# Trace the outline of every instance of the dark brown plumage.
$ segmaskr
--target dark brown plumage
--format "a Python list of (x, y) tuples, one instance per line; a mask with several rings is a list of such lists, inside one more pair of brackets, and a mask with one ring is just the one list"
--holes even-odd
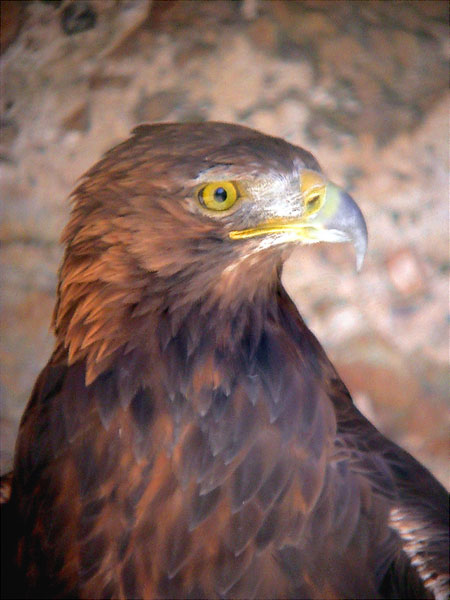
[(73, 213), (63, 237), (66, 246), (54, 318), (57, 348), (37, 381), (20, 427), (10, 501), (4, 505), (9, 535), (6, 596), (58, 598), (446, 598), (448, 536), (447, 493), (425, 468), (379, 433), (355, 408), (345, 387), (279, 281), (282, 263), (295, 243), (353, 240), (361, 261), (367, 238), (363, 218), (350, 197), (326, 182), (315, 159), (304, 150), (246, 128), (218, 123), (144, 125), (89, 171), (73, 195)]

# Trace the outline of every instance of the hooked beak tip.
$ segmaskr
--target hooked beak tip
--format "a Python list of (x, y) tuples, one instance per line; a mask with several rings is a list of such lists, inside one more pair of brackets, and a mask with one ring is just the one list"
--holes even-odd
[(334, 223), (332, 225), (346, 235), (348, 240), (352, 242), (355, 248), (356, 256), (356, 269), (358, 273), (361, 270), (367, 250), (368, 242), (368, 235), (366, 223), (363, 215), (359, 207), (353, 199), (347, 192), (340, 190), (339, 206), (337, 211), (333, 218)]

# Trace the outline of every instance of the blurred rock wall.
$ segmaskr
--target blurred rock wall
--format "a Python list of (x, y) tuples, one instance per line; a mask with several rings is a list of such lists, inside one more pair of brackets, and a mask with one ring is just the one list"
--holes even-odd
[(356, 402), (380, 429), (406, 447), (449, 485), (448, 326), (448, 7), (446, 2), (202, 1), (67, 1), (2, 2), (0, 195), (2, 204), (1, 239), (1, 470), (9, 469), (17, 426), (34, 381), (52, 351), (53, 339), (50, 326), (61, 247), (58, 241), (70, 209), (66, 199), (78, 177), (112, 145), (124, 139), (137, 123), (156, 121), (217, 120), (239, 122), (285, 138), (312, 151), (330, 178), (349, 189), (366, 216), (371, 240), (363, 272), (355, 274), (352, 248), (321, 246), (298, 249), (285, 267), (285, 282), (301, 312), (326, 349), (352, 391)]

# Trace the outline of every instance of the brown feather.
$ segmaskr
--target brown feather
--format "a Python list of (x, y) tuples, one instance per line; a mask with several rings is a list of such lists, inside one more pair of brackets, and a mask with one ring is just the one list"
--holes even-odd
[(7, 597), (158, 598), (339, 598), (444, 597), (446, 586), (446, 493), (424, 468), (386, 439), (358, 413), (340, 379), (281, 286), (280, 273), (287, 246), (258, 249), (256, 240), (234, 244), (226, 234), (232, 228), (245, 228), (261, 207), (249, 201), (231, 214), (209, 216), (199, 205), (195, 191), (204, 173), (245, 182), (289, 176), (303, 168), (320, 171), (315, 159), (306, 151), (242, 127), (213, 123), (138, 127), (131, 138), (108, 153), (89, 171), (72, 196), (72, 217), (62, 237), (66, 247), (54, 317), (57, 348), (38, 379), (21, 424), (10, 499), (6, 504), (11, 563)]

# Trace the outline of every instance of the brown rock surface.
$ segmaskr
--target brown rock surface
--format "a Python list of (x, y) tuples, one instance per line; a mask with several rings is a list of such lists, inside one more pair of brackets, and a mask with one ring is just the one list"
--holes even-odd
[(352, 250), (346, 246), (298, 248), (286, 266), (284, 278), (301, 311), (355, 394), (355, 399), (384, 432), (407, 447), (449, 486), (448, 327), (448, 147), (447, 34), (448, 7), (446, 2), (204, 2), (96, 1), (89, 2), (97, 14), (95, 28), (67, 37), (61, 28), (61, 9), (42, 2), (25, 3), (21, 29), (1, 57), (0, 176), (2, 254), (1, 335), (1, 470), (9, 468), (16, 428), (36, 376), (50, 355), (53, 341), (49, 329), (61, 249), (57, 242), (70, 210), (66, 198), (78, 177), (115, 143), (125, 138), (138, 119), (176, 120), (211, 119), (239, 122), (284, 137), (313, 151), (332, 180), (347, 186), (360, 204), (368, 222), (370, 246), (363, 272), (354, 274)]

